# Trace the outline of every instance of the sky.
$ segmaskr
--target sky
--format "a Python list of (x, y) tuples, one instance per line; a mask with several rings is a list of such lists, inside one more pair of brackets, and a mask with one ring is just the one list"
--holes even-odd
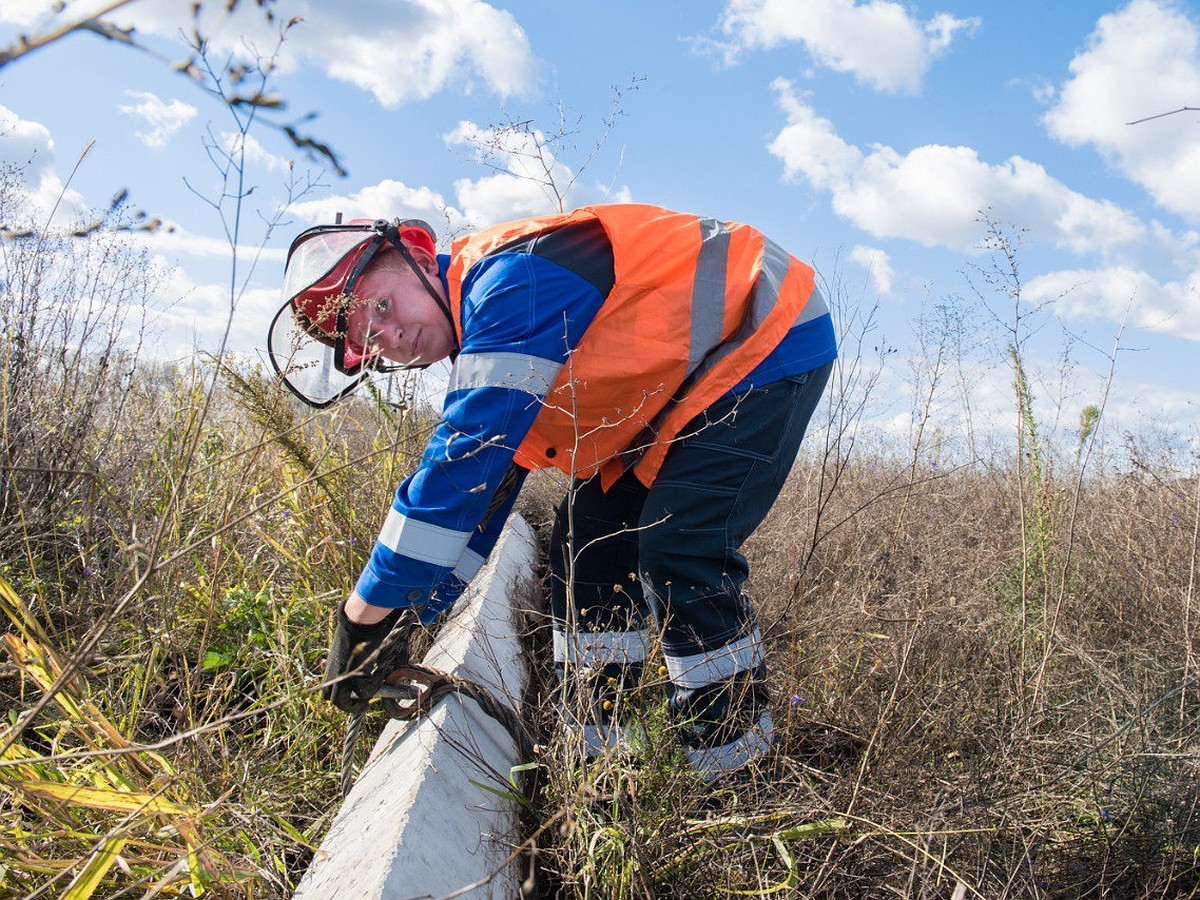
[[(231, 310), (231, 202), (216, 203), (229, 186), (212, 162), (229, 149), (244, 149), (246, 196), (241, 211), (230, 349), (252, 356), (262, 348), (291, 236), (334, 215), (425, 217), (443, 237), (521, 216), (598, 202), (638, 201), (753, 224), (816, 269), (835, 303), (845, 359), (877, 373), (868, 414), (872, 429), (899, 449), (911, 445), (926, 408), (938, 434), (961, 448), (966, 432), (1010, 434), (1015, 413), (1005, 348), (1016, 313), (1030, 383), (1044, 427), (1069, 445), (1082, 407), (1105, 404), (1105, 440), (1117, 447), (1126, 433), (1157, 436), (1195, 452), (1200, 439), (1200, 111), (1130, 122), (1200, 104), (1200, 1), (1046, 2), (783, 0), (551, 2), (547, 0), (363, 0), (333, 3), (274, 0), (272, 23), (248, 0), (227, 18), (211, 2), (201, 21), (211, 62), (276, 54), (266, 92), (287, 101), (240, 136), (229, 110), (170, 65), (187, 57), (190, 2), (137, 0), (111, 15), (155, 52), (145, 54), (91, 34), (74, 34), (0, 68), (0, 162), (20, 164), (29, 213), (62, 228), (128, 189), (130, 205), (171, 225), (139, 239), (168, 272), (154, 300), (153, 352), (174, 357), (217, 348)], [(0, 45), (43, 32), (101, 5), (76, 2), (56, 14), (46, 0), (2, 0)], [(287, 123), (333, 148), (348, 174), (340, 177), (263, 122)], [(1001, 257), (988, 231), (1005, 236), (1020, 279), (1020, 305), (994, 276)], [(298, 18), (279, 44), (279, 23)]]

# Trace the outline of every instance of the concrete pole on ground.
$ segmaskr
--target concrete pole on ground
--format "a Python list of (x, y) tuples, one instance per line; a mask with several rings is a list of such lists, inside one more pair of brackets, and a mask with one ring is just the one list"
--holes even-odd
[[(430, 714), (414, 722), (389, 721), (294, 895), (302, 900), (405, 900), (428, 897), (511, 898), (518, 896), (522, 875), (516, 862), (505, 862), (517, 842), (517, 804), (486, 790), (513, 791), (508, 781), (511, 769), (522, 762), (512, 736), (472, 700), (453, 693), (441, 701)], [(427, 666), (472, 680), (489, 689), (497, 699), (518, 711), (528, 673), (519, 642), (520, 615), (511, 598), (522, 594), (521, 581), (531, 576), (536, 562), (535, 539), (529, 526), (514, 514), (489, 561), (459, 603), (423, 662)]]

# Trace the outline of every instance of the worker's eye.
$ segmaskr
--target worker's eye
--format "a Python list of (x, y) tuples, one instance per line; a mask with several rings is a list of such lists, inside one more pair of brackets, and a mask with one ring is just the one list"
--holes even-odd
[(376, 300), (376, 308), (379, 313), (387, 313), (389, 306), (389, 298), (383, 297)]

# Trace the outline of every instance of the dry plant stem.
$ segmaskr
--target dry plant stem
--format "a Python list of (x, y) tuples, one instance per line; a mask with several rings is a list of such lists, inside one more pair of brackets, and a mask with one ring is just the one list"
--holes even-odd
[[(50, 224), (88, 154), (95, 145), (95, 141), (89, 141), (79, 155), (45, 219), (45, 223), (38, 233), (37, 247), (28, 260), (29, 270), (21, 274), (21, 281), (26, 284), (35, 282), (33, 268), (48, 265), (47, 259), (50, 254), (44, 253), (49, 235)], [(5, 383), (3, 393), (3, 406), (0, 410), (4, 431), (3, 438), (6, 446), (12, 439), (8, 431), (10, 419), (8, 404), (10, 393), (8, 382), (10, 367), (10, 357), (12, 350), (11, 339), (6, 335)], [(28, 527), (25, 508), (25, 498), (18, 493), (18, 514), (20, 518), (23, 533), (28, 534)], [(24, 543), (28, 562), (32, 571), (36, 566), (33, 549), (28, 539)], [(42, 608), (43, 614), (49, 615), (40, 594), (37, 599)]]
[[(607, 142), (624, 112), (623, 103), (626, 95), (639, 89), (643, 78), (633, 75), (625, 87), (614, 87), (609, 114), (601, 120), (601, 131), (574, 172), (563, 163), (559, 155), (568, 140), (576, 135), (583, 120), (582, 115), (572, 123), (568, 122), (567, 109), (560, 101), (557, 107), (557, 127), (547, 136), (528, 119), (511, 119), (501, 126), (490, 126), (482, 136), (477, 135), (469, 141), (475, 147), (477, 163), (499, 173), (515, 175), (519, 180), (531, 182), (539, 187), (548, 202), (559, 212), (566, 212), (571, 207), (570, 192)], [(497, 157), (522, 160), (520, 172), (513, 171), (511, 163), (494, 161)], [(614, 171), (612, 182), (618, 177)]]
[[(1185, 658), (1183, 684), (1186, 685), (1195, 666), (1195, 644), (1192, 634), (1193, 623), (1192, 612), (1194, 604), (1198, 555), (1200, 555), (1200, 467), (1194, 467), (1192, 478), (1194, 482), (1194, 505), (1192, 519), (1192, 535), (1187, 586), (1183, 598), (1183, 634)], [(1178, 739), (1180, 753), (1184, 748), (1185, 735), (1187, 687), (1180, 694), (1179, 711), (1180, 734)]]
[[(0, 50), (0, 68), (75, 32), (89, 32), (147, 54), (207, 91), (195, 62), (197, 57), (203, 58), (205, 39), (199, 32), (198, 19), (203, 7), (203, 0), (196, 0), (190, 5), (194, 23), (191, 37), (193, 57), (176, 63), (134, 38), (134, 28), (121, 28), (104, 17), (136, 0), (116, 0), (91, 15), (69, 22), (42, 35), (31, 37), (22, 34), (17, 42)], [(297, 149), (328, 164), (340, 177), (348, 174), (333, 147), (314, 138), (298, 133), (296, 124), (265, 121), (264, 125), (279, 132)], [(285, 106), (284, 99), (260, 92), (221, 98), (231, 110), (242, 107), (278, 110)], [(225, 0), (221, 5), (221, 14), (226, 21), (232, 14), (241, 0)], [(270, 2), (258, 0), (257, 5), (261, 8), (268, 23), (275, 22)], [(295, 16), (282, 26), (285, 31), (302, 20)], [(156, 218), (147, 223), (156, 227), (162, 221)], [(88, 226), (79, 236), (94, 230), (94, 226)], [(219, 24), (213, 31), (220, 31)]]
[[(186, 429), (179, 477), (175, 482), (157, 528), (145, 548), (146, 567), (138, 574), (136, 556), (134, 562), (136, 579), (134, 585), (108, 610), (103, 613), (64, 665), (62, 673), (27, 714), (14, 725), (0, 751), (7, 751), (22, 735), (25, 729), (87, 662), (112, 623), (125, 611), (157, 570), (183, 554), (178, 552), (157, 563), (158, 549), (169, 528), (171, 513), (177, 506), (202, 438), (202, 425), (207, 420), (228, 341), (238, 300), (253, 272), (253, 265), (240, 288), (237, 282), (237, 268), (241, 209), (244, 199), (245, 137), (255, 118), (257, 108), (252, 106), (244, 119), (233, 106), (228, 106), (243, 139), (237, 152), (228, 158), (230, 167), (236, 170), (238, 189), (232, 196), (235, 209), (232, 224), (226, 223), (231, 252), (230, 308), (215, 357), (216, 365), (198, 414), (191, 418)], [(283, 41), (282, 33), (273, 55), (265, 66), (260, 65), (264, 86)], [(268, 229), (264, 245), (273, 227), (285, 216), (286, 206), (277, 212)], [(209, 67), (220, 97), (225, 98), (218, 73)], [(228, 528), (247, 517), (243, 516), (230, 523)], [(223, 174), (227, 181), (230, 171), (228, 167)], [(208, 65), (201, 46), (199, 50)]]
[[(214, 373), (205, 391), (201, 409), (184, 443), (183, 464), (166, 508), (168, 512), (175, 508), (198, 449), (202, 434), (201, 425), (207, 420), (227, 346), (233, 318), (239, 300), (253, 272), (254, 265), (239, 288), (237, 271), (239, 258), (240, 222), (243, 203), (247, 195), (244, 189), (246, 136), (255, 120), (258, 107), (252, 106), (244, 119), (225, 94), (220, 74), (212, 68), (201, 42), (195, 47), (215, 85), (214, 92), (226, 103), (241, 138), (237, 150), (226, 157), (226, 165), (221, 173), (226, 185), (232, 170), (237, 183), (237, 190), (231, 195), (224, 192), (214, 204), (224, 226), (231, 250), (229, 311), (215, 357)], [(158, 528), (149, 545), (147, 568), (139, 583), (143, 585), (154, 569), (157, 550), (168, 528), (169, 515), (162, 515)], [(263, 89), (283, 42), (283, 32), (265, 67), (260, 60), (258, 68)], [(234, 210), (232, 224), (224, 218), (224, 199), (232, 198)], [(278, 211), (263, 240), (264, 245), (274, 227), (283, 217), (286, 207)]]
[[(944, 871), (954, 878), (958, 884), (962, 885), (974, 896), (982, 900), (988, 899), (981, 893), (965, 878), (911, 839), (905, 834), (887, 829), (881, 825), (848, 812), (839, 814), (845, 818), (875, 827), (882, 836), (897, 840), (914, 850), (918, 855), (928, 860), (940, 871)], [(881, 841), (882, 845), (891, 852), (899, 852), (894, 848), (889, 846), (885, 841)]]
[[(119, 747), (29, 756), (21, 759), (0, 759), (0, 769), (34, 763), (53, 762), (67, 762), (90, 759), (107, 759), (168, 749), (196, 737), (223, 730), (226, 726), (277, 710), (295, 701), (290, 697), (283, 697), (278, 700), (263, 704), (254, 708), (226, 715), (220, 718), (171, 735), (153, 743), (135, 744)], [(316, 694), (324, 685), (318, 684), (307, 690), (309, 694)], [(22, 720), (33, 718), (36, 714), (36, 707), (23, 716)]]
[[(944, 358), (946, 348), (944, 340), (938, 340), (929, 376), (928, 389), (920, 408), (920, 417), (912, 445), (912, 453), (909, 466), (908, 481), (905, 490), (904, 500), (898, 512), (892, 536), (893, 542), (898, 541), (904, 528), (915, 482), (925, 430), (931, 418), (934, 401), (941, 378)], [(922, 336), (922, 349), (924, 350), (924, 341)]]
[(570, 811), (565, 808), (560, 808), (542, 822), (531, 835), (515, 847), (502, 862), (497, 865), (496, 870), (476, 882), (466, 885), (446, 895), (445, 900), (462, 896), (485, 886), (493, 880), (499, 872), (505, 870), (520, 858), (523, 853), (530, 850), (536, 851), (538, 839), (562, 819)]
[(1124, 330), (1131, 304), (1127, 304), (1123, 318), (1115, 338), (1109, 361), (1109, 367), (1095, 425), (1089, 437), (1087, 448), (1076, 474), (1066, 532), (1066, 547), (1053, 608), (1043, 639), (1042, 653), (1033, 685), (1031, 708), (1036, 709), (1039, 701), (1057, 630), (1060, 614), (1067, 595), (1068, 583), (1074, 560), (1076, 528), (1084, 477), (1098, 434), (1115, 379), (1116, 363)]
[[(857, 350), (846, 355), (839, 353), (827, 392), (827, 414), (821, 465), (819, 469), (816, 507), (804, 556), (795, 565), (796, 579), (792, 586), (792, 602), (794, 607), (799, 596), (800, 577), (808, 568), (822, 543), (858, 514), (861, 510), (855, 510), (829, 527), (822, 529), (828, 510), (838, 492), (838, 487), (847, 471), (856, 446), (858, 428), (884, 369), (882, 360), (887, 351), (883, 346), (878, 366), (872, 372), (865, 372), (863, 362), (866, 336), (875, 329), (876, 305), (864, 315), (856, 312), (844, 317), (845, 325), (838, 339), (839, 348), (854, 344)], [(840, 285), (836, 281), (833, 286), (825, 285), (827, 296), (837, 299), (839, 307), (845, 307)], [(857, 402), (851, 399), (857, 391)]]
[[(1023, 682), (1027, 671), (1028, 643), (1030, 624), (1028, 619), (1029, 605), (1029, 542), (1028, 501), (1025, 488), (1025, 457), (1026, 453), (1025, 426), (1018, 413), (1017, 422), (1017, 442), (1016, 483), (1020, 528), (1021, 553), (1020, 610), (1020, 640), (1019, 669)], [(1023, 689), (1018, 699), (1022, 719), (1026, 718), (1032, 706), (1026, 704), (1025, 692)], [(1014, 358), (1019, 361), (1014, 350)]]
[(88, 15), (67, 23), (58, 28), (32, 38), (22, 35), (19, 43), (0, 52), (0, 68), (7, 64), (31, 53), (74, 32), (82, 30), (95, 30), (95, 25), (105, 16), (124, 6), (131, 4), (134, 0), (115, 0), (106, 6)]
[[(575, 478), (568, 473), (566, 498), (567, 526), (565, 553), (566, 558), (564, 591), (566, 620), (563, 624), (565, 631), (565, 649), (560, 682), (557, 686), (559, 716), (567, 715), (568, 702), (574, 692), (576, 704), (583, 704), (582, 691), (571, 691), (572, 682), (580, 680), (582, 666), (577, 669), (572, 648), (572, 640), (579, 630), (578, 615), (575, 594), (575, 576), (578, 554), (583, 551), (575, 546), (575, 508), (574, 499), (578, 489)], [(576, 771), (586, 758), (586, 752), (577, 740), (566, 740), (563, 744), (568, 771)], [(573, 374), (573, 356), (569, 347), (565, 364), (568, 373), (566, 384), (570, 392), (569, 403), (577, 409), (576, 384)], [(581, 439), (578, 415), (572, 415), (573, 431), (572, 460), (578, 451)], [(586, 723), (586, 712), (581, 708), (571, 711)], [(563, 339), (567, 343), (567, 325), (564, 320)], [(550, 553), (558, 552), (558, 548), (550, 547)], [(560, 724), (565, 726), (565, 719)]]
[(879, 714), (873, 731), (863, 751), (862, 756), (851, 792), (850, 800), (845, 815), (852, 816), (879, 737), (887, 722), (891, 712), (895, 707), (899, 690), (904, 679), (916, 638), (921, 626), (921, 619), (917, 618), (909, 629), (898, 669), (894, 678), (887, 702)]

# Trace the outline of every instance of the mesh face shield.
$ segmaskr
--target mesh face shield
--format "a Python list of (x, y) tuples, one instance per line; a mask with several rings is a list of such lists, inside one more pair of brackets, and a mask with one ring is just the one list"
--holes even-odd
[(289, 250), (282, 292), (282, 304), (273, 318), (268, 333), (268, 355), (283, 384), (306, 404), (321, 409), (346, 396), (373, 373), (392, 372), (406, 367), (383, 362), (382, 358), (346, 338), (347, 316), (358, 301), (353, 291), (376, 253), (387, 244), (395, 247), (419, 275), (448, 318), (449, 311), (412, 259), (401, 238), (434, 253), (435, 240), (431, 227), (420, 221), (355, 220), (345, 225), (319, 226), (304, 231), (293, 242)]

